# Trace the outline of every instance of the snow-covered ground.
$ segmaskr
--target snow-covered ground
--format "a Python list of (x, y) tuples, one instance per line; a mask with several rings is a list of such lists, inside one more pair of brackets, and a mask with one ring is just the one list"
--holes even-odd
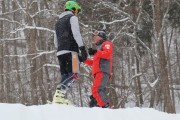
[(147, 108), (135, 108), (115, 109), (110, 109), (94, 108), (78, 107), (62, 105), (55, 104), (49, 105), (30, 106), (26, 106), (19, 104), (5, 104), (1, 103), (0, 106), (0, 120), (180, 120), (180, 114), (169, 114), (158, 111), (153, 109)]

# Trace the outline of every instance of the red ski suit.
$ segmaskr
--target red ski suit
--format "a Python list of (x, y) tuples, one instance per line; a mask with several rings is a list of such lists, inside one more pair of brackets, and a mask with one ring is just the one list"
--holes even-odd
[(112, 66), (113, 46), (112, 42), (108, 41), (106, 41), (99, 45), (97, 47), (97, 51), (94, 55), (92, 61), (91, 59), (87, 59), (84, 63), (91, 66), (92, 68), (92, 74), (94, 77), (94, 79), (92, 89), (92, 93), (93, 97), (97, 100), (98, 105), (101, 107), (108, 103), (108, 100), (105, 94), (106, 86), (106, 84), (110, 77), (112, 73)]

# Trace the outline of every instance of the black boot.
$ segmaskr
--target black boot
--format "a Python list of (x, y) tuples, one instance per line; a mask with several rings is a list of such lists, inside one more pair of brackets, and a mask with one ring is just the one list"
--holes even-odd
[(97, 102), (95, 98), (94, 98), (92, 94), (90, 97), (89, 107), (99, 107), (97, 104)]
[(112, 104), (108, 103), (107, 103), (103, 106), (101, 107), (103, 108), (113, 108)]

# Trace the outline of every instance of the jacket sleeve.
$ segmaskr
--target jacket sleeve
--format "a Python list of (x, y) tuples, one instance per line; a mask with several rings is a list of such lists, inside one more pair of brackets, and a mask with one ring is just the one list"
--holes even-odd
[(89, 59), (86, 59), (86, 61), (84, 61), (84, 64), (86, 64), (90, 66), (94, 65), (93, 64), (93, 60)]
[(111, 42), (107, 42), (109, 43), (105, 43), (102, 47), (102, 50), (98, 50), (96, 54), (97, 54), (98, 57), (105, 59), (110, 59), (112, 57), (112, 53), (113, 49), (112, 47), (113, 47)]
[(78, 19), (76, 16), (72, 16), (70, 19), (71, 28), (73, 35), (73, 36), (77, 43), (79, 47), (84, 46), (82, 39), (82, 37), (80, 31)]

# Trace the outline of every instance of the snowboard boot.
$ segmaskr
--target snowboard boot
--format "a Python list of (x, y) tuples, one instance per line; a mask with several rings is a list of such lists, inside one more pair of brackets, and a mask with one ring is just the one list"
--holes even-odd
[(65, 93), (67, 92), (57, 89), (54, 95), (53, 99), (53, 103), (64, 104), (70, 105), (72, 103), (67, 99), (65, 97)]

